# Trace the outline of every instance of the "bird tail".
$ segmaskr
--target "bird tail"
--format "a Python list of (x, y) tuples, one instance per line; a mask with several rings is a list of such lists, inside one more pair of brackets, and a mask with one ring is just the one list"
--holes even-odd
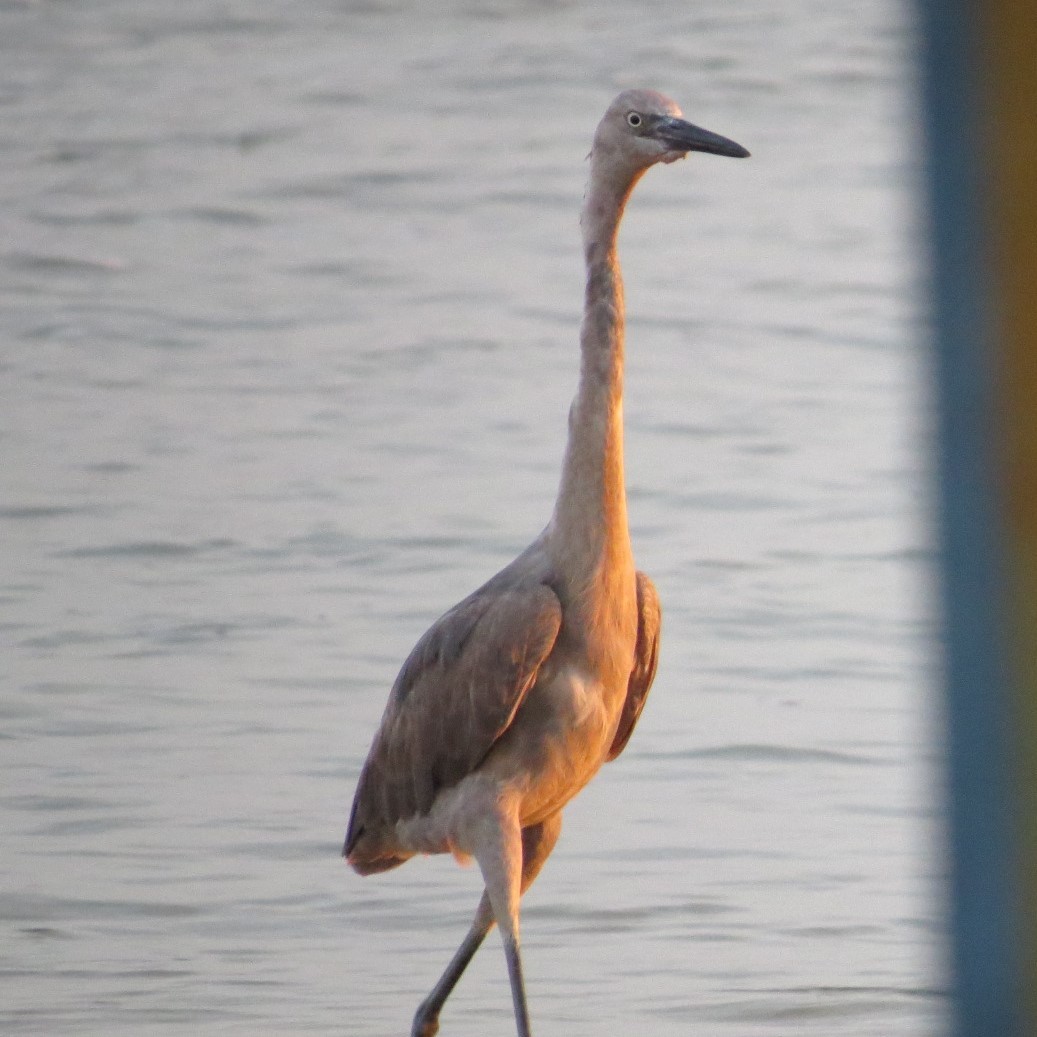
[(362, 876), (388, 871), (405, 863), (412, 855), (395, 853), (379, 847), (377, 839), (371, 838), (371, 834), (358, 817), (358, 807), (360, 798), (358, 794), (353, 805), (342, 854), (353, 869)]

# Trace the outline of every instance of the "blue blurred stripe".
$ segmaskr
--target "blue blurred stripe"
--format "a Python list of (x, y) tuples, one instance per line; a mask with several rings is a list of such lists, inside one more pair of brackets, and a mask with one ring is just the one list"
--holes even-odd
[(961, 0), (921, 0), (922, 74), (927, 134), (939, 444), (939, 502), (943, 557), (943, 594), (948, 734), (954, 1020), (956, 1037), (1034, 1037), (1024, 1027), (1015, 818), (1013, 811), (1015, 757), (1003, 603), (1001, 511), (997, 487), (995, 365), (997, 342), (992, 322), (991, 267), (988, 261), (981, 83), (979, 20), (976, 6)]

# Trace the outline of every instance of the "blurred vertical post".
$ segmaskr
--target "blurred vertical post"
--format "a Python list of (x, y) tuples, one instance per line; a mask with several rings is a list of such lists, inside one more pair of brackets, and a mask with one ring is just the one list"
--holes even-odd
[(1037, 1), (1028, 0), (920, 0), (921, 35), (931, 233), (938, 414), (951, 841), (953, 1000), (955, 1037), (1033, 1037), (1037, 1032)]

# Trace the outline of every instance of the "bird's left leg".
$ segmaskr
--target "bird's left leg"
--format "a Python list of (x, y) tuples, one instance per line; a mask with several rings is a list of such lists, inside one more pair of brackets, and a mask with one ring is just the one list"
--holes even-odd
[[(494, 917), (488, 894), (484, 891), (471, 926), (462, 943), (436, 985), (419, 1007), (414, 1019), (411, 1037), (433, 1037), (439, 1031), (438, 1019), (443, 1006), (476, 952), (495, 923)], [(556, 844), (561, 829), (561, 814), (559, 813), (539, 824), (522, 829), (522, 865), (521, 894), (526, 892)]]
[(474, 853), (484, 877), (487, 895), (502, 936), (512, 995), (518, 1037), (531, 1037), (522, 970), (520, 946), (519, 906), (522, 888), (523, 841), (517, 810), (500, 803), (495, 814), (496, 824), (490, 824), (488, 819), (484, 819), (481, 835)]

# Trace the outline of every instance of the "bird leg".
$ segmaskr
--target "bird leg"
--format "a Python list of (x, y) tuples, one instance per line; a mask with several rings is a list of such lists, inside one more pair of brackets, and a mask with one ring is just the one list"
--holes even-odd
[(513, 926), (501, 925), (501, 929), (511, 988), (516, 1022), (517, 1037), (531, 1037), (527, 1005), (522, 972), (518, 927), (517, 923)]
[[(417, 1010), (412, 1026), (411, 1037), (433, 1037), (439, 1030), (439, 1015), (444, 1004), (487, 935), (496, 923), (488, 893), (484, 891), (471, 926), (460, 946), (438, 982)], [(535, 879), (554, 847), (561, 830), (561, 813), (541, 823), (522, 830), (522, 860), (521, 893), (525, 893)], [(521, 966), (519, 962), (517, 983), (521, 987)], [(509, 980), (513, 972), (509, 957)], [(517, 981), (512, 979), (513, 991)], [(528, 1034), (528, 1016), (525, 1023)]]
[(522, 876), (521, 891), (523, 896), (535, 879), (554, 848), (561, 832), (562, 816), (559, 812), (537, 825), (530, 826), (522, 830)]
[(433, 1037), (439, 1030), (438, 1017), (443, 1006), (469, 963), (493, 926), (495, 921), (488, 896), (484, 891), (470, 929), (445, 971), (428, 996), (419, 1007), (413, 1022), (411, 1037)]
[(499, 804), (495, 826), (491, 827), (483, 823), (474, 853), (484, 877), (486, 893), (501, 933), (510, 982), (518, 1037), (530, 1037), (528, 1013), (522, 973), (520, 947), (520, 908), (522, 861), (522, 841), (517, 812)]

